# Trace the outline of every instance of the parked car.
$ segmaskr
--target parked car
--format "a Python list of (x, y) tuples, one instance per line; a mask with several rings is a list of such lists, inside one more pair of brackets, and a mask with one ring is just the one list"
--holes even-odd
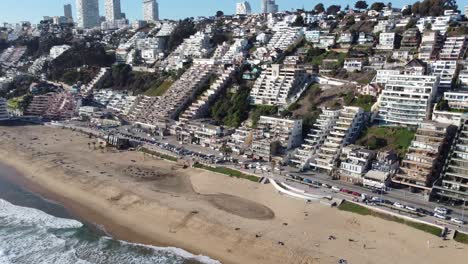
[(410, 206), (405, 206), (406, 209), (410, 211), (416, 212), (418, 210), (414, 207)]
[(312, 180), (308, 179), (305, 179), (303, 180), (305, 183), (312, 184)]
[(327, 188), (331, 188), (331, 186), (327, 184), (322, 184), (322, 187)]
[(437, 218), (441, 219), (446, 220), (446, 218), (447, 218), (445, 214), (442, 214), (436, 213), (433, 215)]
[(336, 186), (332, 186), (331, 189), (334, 191), (338, 192), (342, 189)]
[(462, 220), (457, 218), (451, 218), (451, 220), (449, 221), (456, 223), (457, 224), (464, 225), (465, 223), (466, 222)]
[(362, 195), (358, 192), (352, 192), (351, 194), (354, 196), (360, 197)]
[(448, 209), (443, 207), (437, 207), (434, 209), (434, 213), (435, 211), (436, 213), (445, 215), (448, 214)]
[(348, 193), (350, 191), (346, 190), (348, 189), (342, 188), (340, 191), (344, 193)]
[(405, 207), (403, 204), (396, 202), (392, 205), (398, 208), (404, 209)]

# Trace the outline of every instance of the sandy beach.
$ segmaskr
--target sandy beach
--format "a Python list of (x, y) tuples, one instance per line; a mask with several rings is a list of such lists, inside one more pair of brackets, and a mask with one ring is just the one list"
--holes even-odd
[[(80, 218), (104, 226), (105, 230), (118, 239), (160, 246), (172, 246), (182, 248), (192, 253), (206, 255), (225, 263), (335, 263), (342, 258), (354, 263), (468, 263), (468, 246), (444, 240), (407, 226), (368, 216), (361, 216), (345, 212), (316, 203), (307, 203), (278, 194), (271, 185), (263, 185), (197, 169), (186, 168), (178, 164), (154, 158), (135, 152), (120, 152), (113, 150), (101, 150), (92, 144), (94, 140), (73, 131), (39, 126), (0, 126), (0, 162), (16, 169), (23, 176), (16, 176), (14, 180), (20, 182), (30, 189), (62, 203)], [(328, 240), (330, 235), (336, 236), (336, 240)]]

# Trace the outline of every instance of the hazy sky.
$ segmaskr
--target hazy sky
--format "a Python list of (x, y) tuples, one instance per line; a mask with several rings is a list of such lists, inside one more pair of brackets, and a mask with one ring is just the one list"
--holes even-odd
[[(63, 15), (63, 5), (69, 3), (73, 5), (73, 12), (75, 15), (75, 0), (0, 0), (0, 22), (15, 22), (27, 20), (36, 23), (40, 21), (43, 16), (52, 16)], [(239, 0), (159, 0), (160, 14), (160, 18), (171, 18), (175, 19), (193, 16), (205, 16), (214, 15), (217, 10), (222, 10), (227, 14), (233, 14), (235, 11), (235, 4)], [(122, 10), (127, 16), (131, 20), (142, 18), (142, 0), (121, 0)], [(303, 7), (310, 10), (311, 8), (321, 1), (315, 0), (276, 0), (281, 10), (289, 10)], [(353, 6), (356, 1), (336, 0), (330, 1), (322, 1), (325, 5), (338, 4), (344, 6), (348, 5)], [(261, 0), (249, 0), (254, 12), (259, 12)], [(400, 6), (411, 3), (414, 1), (397, 0), (392, 1), (394, 6)], [(100, 10), (101, 15), (105, 14), (103, 6), (104, 0), (100, 0), (101, 7)], [(458, 0), (459, 7), (464, 2), (466, 6), (465, 0)]]

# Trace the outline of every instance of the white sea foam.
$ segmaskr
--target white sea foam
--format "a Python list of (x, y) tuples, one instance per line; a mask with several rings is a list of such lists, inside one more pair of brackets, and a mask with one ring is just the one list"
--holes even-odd
[[(186, 259), (193, 259), (199, 262), (207, 264), (221, 264), (221, 262), (210, 258), (208, 256), (200, 255), (195, 255), (184, 250), (179, 248), (171, 247), (161, 247), (151, 246), (143, 244), (126, 242), (124, 241), (120, 241), (121, 243), (129, 245), (144, 247), (155, 250), (155, 251), (166, 252), (170, 252), (174, 254), (182, 257)], [(107, 238), (105, 239), (109, 239), (111, 238)]]
[(127, 263), (154, 264), (183, 263), (184, 259), (192, 259), (205, 264), (220, 264), (220, 262), (203, 255), (194, 255), (182, 249), (171, 247), (157, 247), (121, 241), (116, 241), (109, 237), (92, 237), (87, 240), (83, 238), (86, 234), (79, 235), (79, 230), (83, 225), (79, 222), (74, 220), (58, 218), (36, 209), (17, 206), (0, 199), (0, 264), (51, 264), (83, 264), (100, 263), (104, 264)]
[(79, 228), (83, 226), (83, 224), (75, 220), (59, 218), (49, 215), (39, 210), (32, 208), (23, 207), (14, 205), (4, 200), (0, 199), (0, 218), (6, 219), (8, 223), (19, 225), (34, 225), (46, 228), (54, 228), (58, 229), (73, 228)]

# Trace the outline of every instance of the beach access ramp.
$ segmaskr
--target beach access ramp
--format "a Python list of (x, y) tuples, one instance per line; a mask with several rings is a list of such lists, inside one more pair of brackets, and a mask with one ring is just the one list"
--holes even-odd
[(314, 195), (307, 193), (303, 190), (290, 186), (284, 183), (278, 183), (274, 180), (270, 178), (269, 180), (270, 182), (277, 191), (284, 194), (297, 198), (309, 201), (311, 200), (315, 201), (319, 200), (324, 197), (316, 195)]

